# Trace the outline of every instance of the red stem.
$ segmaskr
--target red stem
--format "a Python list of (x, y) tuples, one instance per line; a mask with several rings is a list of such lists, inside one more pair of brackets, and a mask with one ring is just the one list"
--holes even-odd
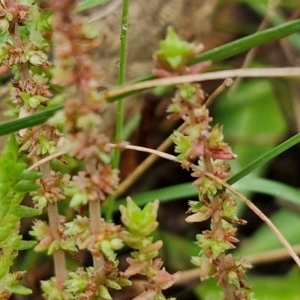
[[(220, 284), (222, 285), (224, 294), (226, 300), (237, 300), (234, 294), (234, 290), (228, 282), (226, 277), (228, 269), (224, 252), (218, 256), (217, 260), (219, 261), (218, 268), (218, 273), (220, 277)], [(224, 240), (224, 234), (223, 230), (221, 213), (222, 207), (221, 207), (218, 195), (211, 200), (211, 208), (213, 209), (212, 222), (212, 229), (214, 236), (217, 240)], [(203, 160), (205, 169), (208, 172), (213, 174), (213, 168), (210, 156), (209, 155), (205, 155)]]

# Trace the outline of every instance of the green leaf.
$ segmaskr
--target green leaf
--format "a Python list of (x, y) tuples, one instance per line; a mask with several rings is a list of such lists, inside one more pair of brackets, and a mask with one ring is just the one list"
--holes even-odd
[(37, 241), (26, 241), (22, 240), (20, 241), (19, 241), (13, 246), (15, 250), (21, 251), (24, 250), (30, 249), (36, 246), (37, 245)]
[(12, 224), (8, 224), (4, 226), (1, 226), (0, 237), (0, 243), (4, 241), (11, 235), (11, 231), (13, 228), (12, 229), (10, 225)]
[(223, 60), (253, 48), (271, 41), (276, 40), (289, 35), (296, 32), (300, 31), (300, 19), (295, 21), (287, 22), (284, 24), (262, 31), (256, 33), (234, 41), (219, 47), (213, 49), (203, 53), (197, 56), (192, 62), (192, 65), (203, 61), (207, 61), (209, 60), (213, 62)]
[[(286, 22), (286, 18), (282, 12), (279, 9), (268, 15), (268, 20), (273, 26), (277, 26)], [(250, 2), (249, 4), (253, 10), (254, 10), (263, 17), (267, 15), (269, 8), (269, 6), (264, 3), (264, 4), (259, 1), (256, 2), (258, 3), (252, 3)], [(287, 41), (298, 50), (300, 49), (300, 44), (299, 40), (300, 34), (296, 33), (287, 38)], [(292, 1), (288, 1), (289, 3)]]
[(2, 265), (0, 261), (0, 267), (1, 265), (0, 272), (0, 279), (2, 279), (8, 272), (9, 267), (6, 267), (6, 265), (4, 269), (3, 264)]
[(229, 178), (227, 181), (230, 185), (236, 182), (247, 175), (260, 166), (261, 166), (269, 161), (273, 158), (277, 156), (296, 144), (300, 142), (300, 132), (289, 139), (275, 147), (271, 150), (259, 157), (239, 172)]
[(39, 179), (40, 177), (41, 179), (41, 172), (33, 171), (25, 169), (20, 175), (20, 179), (23, 180), (30, 180), (30, 181)]
[(175, 70), (181, 65), (185, 64), (189, 58), (193, 50), (194, 45), (185, 41), (180, 40), (179, 36), (175, 32), (173, 28), (169, 26), (167, 29), (167, 34), (165, 40), (160, 41), (160, 49), (155, 53), (155, 57), (160, 60), (166, 62)]
[(43, 123), (48, 120), (51, 116), (53, 116), (55, 112), (63, 108), (63, 105), (58, 105), (53, 107), (34, 114), (34, 115), (29, 116), (24, 118), (10, 121), (0, 124), (0, 136), (6, 135), (19, 130), (26, 128), (32, 127)]
[(12, 134), (10, 137), (6, 147), (5, 148), (3, 152), (3, 160), (4, 160), (6, 165), (12, 164), (16, 162), (18, 158), (18, 145), (15, 136)]
[(4, 216), (8, 213), (10, 206), (10, 202), (5, 199), (0, 199), (1, 200), (0, 207), (0, 219), (4, 218)]
[(300, 300), (299, 291), (299, 281), (300, 277), (298, 272), (293, 272), (285, 276), (255, 276), (257, 277), (250, 276), (247, 281), (253, 288), (255, 294), (255, 298), (261, 300), (270, 300), (268, 299), (277, 300), (281, 300), (285, 299), (292, 300)]
[(161, 249), (162, 254), (165, 258), (165, 262), (168, 266), (174, 270), (185, 270), (192, 267), (193, 265), (190, 260), (192, 256), (198, 255), (199, 251), (199, 247), (192, 241), (187, 239), (186, 235), (182, 236), (179, 236), (160, 230), (159, 229), (157, 235), (160, 237), (158, 238), (163, 240), (164, 246), (162, 250)]
[[(300, 203), (300, 190), (278, 182), (261, 178), (248, 178), (246, 177), (241, 179), (236, 183), (232, 186), (238, 190), (260, 193), (282, 198), (283, 199), (299, 205)], [(150, 191), (138, 194), (133, 196), (135, 202), (138, 206), (142, 206), (146, 204), (156, 198), (159, 199), (161, 203), (174, 201), (186, 198), (198, 197), (198, 193), (197, 188), (190, 183), (184, 183), (180, 184)], [(120, 204), (125, 205), (126, 202), (124, 198), (117, 201), (114, 207), (114, 210), (117, 211)]]
[(16, 294), (25, 295), (32, 294), (32, 290), (19, 284), (13, 284), (15, 285), (11, 285), (9, 288), (11, 292)]
[(37, 190), (40, 186), (39, 184), (33, 183), (27, 180), (21, 180), (14, 186), (14, 190), (18, 192), (24, 192), (24, 193), (33, 191)]
[(278, 198), (283, 199), (295, 204), (300, 205), (300, 190), (298, 189), (282, 183), (262, 178), (249, 178), (245, 177), (233, 185), (235, 189), (247, 192), (247, 191), (269, 195)]
[(20, 218), (33, 217), (41, 214), (41, 211), (37, 209), (21, 205), (18, 205), (18, 206), (14, 208), (14, 215)]
[[(241, 244), (239, 248), (234, 252), (237, 257), (261, 253), (267, 251), (276, 249), (280, 249), (283, 247), (281, 243), (275, 235), (268, 226), (264, 224), (251, 236), (251, 241), (245, 244)], [(272, 215), (271, 220), (275, 225), (281, 233), (288, 241), (292, 245), (296, 245), (300, 243), (300, 234), (299, 236), (300, 221), (299, 214), (293, 212), (285, 209), (281, 209), (281, 210)]]

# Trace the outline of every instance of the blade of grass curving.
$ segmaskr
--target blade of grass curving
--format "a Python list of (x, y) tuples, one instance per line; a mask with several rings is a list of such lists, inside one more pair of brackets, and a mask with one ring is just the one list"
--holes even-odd
[[(286, 17), (285, 19), (284, 14), (279, 11), (281, 10), (277, 10), (276, 13), (270, 15), (268, 19), (268, 20), (273, 26), (277, 26), (286, 22)], [(266, 15), (268, 8), (266, 7), (268, 6), (261, 3), (251, 3), (253, 4), (249, 4), (253, 10), (257, 12), (259, 15), (264, 16)], [(287, 38), (292, 45), (298, 50), (300, 49), (300, 43), (299, 39), (300, 35), (299, 33), (293, 33), (295, 34), (291, 35)]]
[(290, 148), (296, 144), (300, 142), (300, 132), (289, 139), (274, 148), (256, 159), (243, 169), (239, 172), (232, 176), (227, 180), (227, 183), (231, 185), (233, 184), (253, 171), (253, 170), (266, 163), (273, 158)]
[(212, 80), (221, 79), (240, 77), (258, 78), (265, 77), (300, 77), (300, 67), (293, 67), (291, 68), (255, 68), (243, 69), (245, 68), (209, 72), (197, 74), (174, 76), (156, 79), (137, 83), (133, 84), (128, 84), (116, 87), (113, 87), (102, 92), (101, 93), (103, 98), (108, 102), (113, 102), (117, 100), (121, 97), (124, 97), (134, 93), (140, 92), (149, 89), (160, 87), (166, 87), (186, 83), (196, 82), (200, 82)]
[(296, 32), (300, 31), (300, 20), (296, 20), (268, 29), (259, 32), (221, 46), (205, 52), (197, 56), (192, 62), (193, 64), (209, 60), (213, 62), (223, 60), (248, 50), (251, 48), (261, 45), (274, 40), (282, 38)]
[(246, 191), (264, 194), (272, 196), (278, 198), (286, 200), (296, 205), (300, 205), (300, 190), (283, 183), (263, 178), (257, 178), (244, 178), (233, 185), (234, 188), (238, 190)]
[(63, 108), (63, 105), (58, 105), (51, 108), (42, 111), (27, 117), (20, 119), (5, 122), (0, 124), (0, 136), (6, 135), (17, 131), (22, 129), (27, 128), (41, 124), (48, 120), (51, 116), (53, 116), (55, 112)]

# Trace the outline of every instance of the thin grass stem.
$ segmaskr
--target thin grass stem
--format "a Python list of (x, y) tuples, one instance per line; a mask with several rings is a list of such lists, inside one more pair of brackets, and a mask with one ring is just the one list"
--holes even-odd
[[(128, 20), (129, 0), (123, 0), (122, 17), (121, 25), (120, 46), (120, 52), (118, 64), (119, 64), (118, 85), (120, 86), (125, 83), (126, 65), (127, 43), (127, 34), (130, 26)], [(123, 120), (124, 110), (123, 99), (120, 99), (117, 104), (116, 123), (116, 127), (115, 142), (117, 143), (121, 141), (123, 137)], [(113, 208), (115, 200), (114, 194), (108, 197), (108, 208), (106, 212), (106, 220), (111, 220), (113, 212)], [(112, 165), (114, 169), (118, 169), (119, 167), (120, 158), (121, 154), (120, 149), (115, 148), (113, 154)]]

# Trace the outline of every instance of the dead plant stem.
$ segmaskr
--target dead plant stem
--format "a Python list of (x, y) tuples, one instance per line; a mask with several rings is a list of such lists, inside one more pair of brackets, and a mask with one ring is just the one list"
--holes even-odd
[(101, 94), (108, 101), (115, 101), (117, 98), (135, 91), (140, 91), (160, 86), (167, 86), (193, 82), (199, 82), (211, 80), (231, 78), (240, 77), (259, 78), (264, 77), (300, 77), (300, 67), (293, 67), (289, 68), (259, 68), (243, 69), (225, 70), (192, 75), (184, 75), (151, 80), (109, 89)]
[(233, 84), (233, 82), (232, 78), (226, 78), (222, 84), (209, 96), (205, 103), (206, 107), (208, 107), (213, 103), (215, 99), (229, 87)]
[[(100, 200), (98, 199), (94, 201), (89, 201), (89, 205), (90, 229), (92, 234), (95, 238), (95, 242), (96, 242), (96, 238), (99, 233), (101, 225), (101, 209)], [(94, 270), (97, 272), (98, 276), (99, 284), (104, 284), (105, 280), (105, 263), (103, 255), (100, 251), (91, 251), (92, 254)], [(97, 163), (96, 159), (86, 159), (86, 169), (89, 174), (93, 174), (97, 171), (96, 167)]]
[[(66, 266), (65, 254), (63, 250), (56, 250), (53, 255), (55, 275), (58, 287), (62, 290), (64, 281), (68, 278)], [(47, 211), (49, 220), (49, 224), (52, 238), (55, 239), (60, 239), (58, 229), (60, 225), (60, 219), (58, 209), (57, 202), (53, 203), (49, 202), (47, 207)], [(41, 165), (40, 166), (40, 170), (43, 176), (44, 181), (51, 179), (51, 173), (50, 162), (48, 161)]]

